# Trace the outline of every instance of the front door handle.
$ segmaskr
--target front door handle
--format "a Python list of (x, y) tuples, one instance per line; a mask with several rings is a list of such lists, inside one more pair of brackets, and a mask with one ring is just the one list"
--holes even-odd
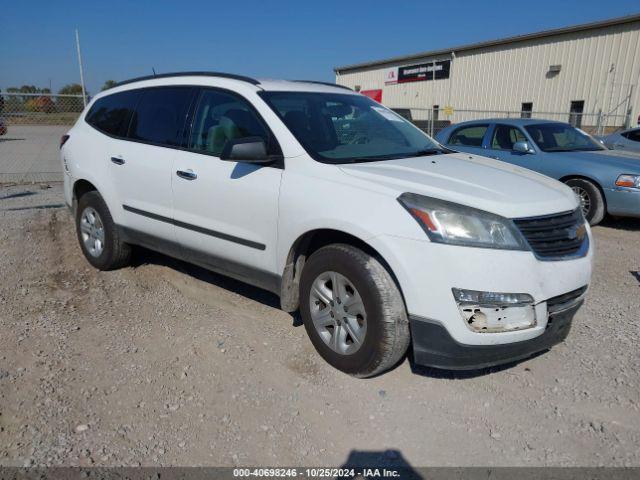
[(126, 162), (125, 161), (123, 158), (115, 157), (111, 157), (111, 162), (117, 165), (122, 165)]
[(190, 169), (184, 171), (180, 170), (176, 171), (177, 176), (184, 179), (189, 180), (193, 180), (197, 179), (197, 174)]

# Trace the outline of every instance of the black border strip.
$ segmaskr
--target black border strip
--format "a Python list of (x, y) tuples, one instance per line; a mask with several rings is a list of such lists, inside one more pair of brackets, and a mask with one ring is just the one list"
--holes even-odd
[(197, 226), (156, 214), (125, 205), (122, 205), (123, 209), (132, 213), (163, 222), (172, 224), (176, 226), (228, 241), (259, 250), (266, 250), (266, 245), (256, 242), (231, 235)]

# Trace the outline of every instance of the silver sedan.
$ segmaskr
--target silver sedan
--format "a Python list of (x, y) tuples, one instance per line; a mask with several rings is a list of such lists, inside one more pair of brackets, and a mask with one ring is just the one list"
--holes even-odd
[(640, 153), (640, 126), (632, 129), (623, 131), (606, 136), (602, 140), (603, 142), (608, 148), (616, 150), (621, 150)]

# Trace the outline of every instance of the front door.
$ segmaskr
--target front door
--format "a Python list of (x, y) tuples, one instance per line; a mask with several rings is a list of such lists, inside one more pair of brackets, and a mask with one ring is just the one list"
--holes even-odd
[(279, 154), (279, 146), (261, 118), (247, 100), (231, 92), (212, 88), (205, 88), (201, 91), (191, 123), (191, 132), (187, 151), (180, 152), (174, 163), (172, 178), (176, 233), (178, 240), (188, 254), (198, 256), (197, 261), (229, 275), (258, 284), (264, 283), (254, 276), (263, 274), (267, 276), (276, 274), (276, 249), (279, 188), (283, 171), (279, 166), (265, 166), (232, 161), (224, 161), (219, 158), (226, 141), (234, 138), (261, 137), (267, 142), (269, 153)]
[(539, 169), (539, 159), (536, 153), (524, 153), (513, 150), (513, 147), (516, 142), (528, 142), (532, 149), (533, 145), (519, 128), (515, 126), (503, 124), (495, 124), (490, 133), (486, 155), (492, 158), (533, 170)]

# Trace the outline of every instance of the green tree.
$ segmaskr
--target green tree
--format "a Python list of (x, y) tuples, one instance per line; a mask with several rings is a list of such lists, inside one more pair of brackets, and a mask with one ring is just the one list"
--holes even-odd
[(82, 95), (82, 86), (79, 84), (73, 83), (75, 84), (68, 84), (61, 88), (58, 93), (62, 95)]
[(114, 80), (108, 79), (110, 80), (106, 80), (101, 90), (103, 91), (113, 87), (118, 83)]
[(20, 93), (33, 94), (38, 93), (39, 89), (32, 85), (24, 85), (20, 87), (19, 91)]

